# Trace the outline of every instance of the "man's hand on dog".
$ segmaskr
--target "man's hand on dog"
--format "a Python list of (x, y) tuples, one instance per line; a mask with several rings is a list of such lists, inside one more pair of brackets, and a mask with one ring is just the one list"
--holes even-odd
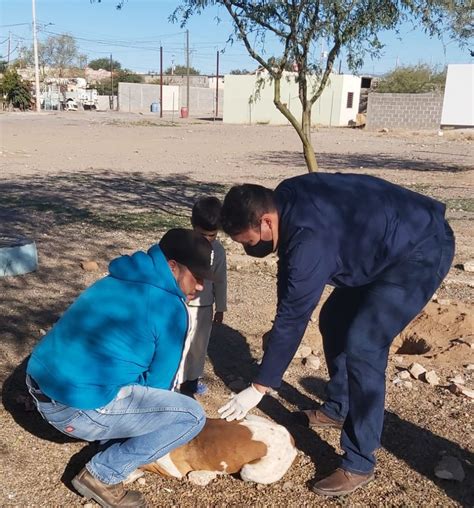
[(219, 409), (218, 409), (221, 419), (226, 419), (227, 421), (240, 420), (244, 418), (250, 410), (257, 406), (263, 397), (267, 390), (266, 387), (251, 384), (250, 386), (238, 394), (233, 394), (230, 401)]

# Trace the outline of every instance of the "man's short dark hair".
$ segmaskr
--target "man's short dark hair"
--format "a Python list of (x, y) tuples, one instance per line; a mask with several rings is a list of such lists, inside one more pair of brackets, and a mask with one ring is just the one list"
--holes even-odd
[(191, 222), (194, 227), (199, 227), (206, 231), (215, 231), (219, 229), (220, 225), (220, 214), (222, 206), (221, 201), (215, 197), (203, 197), (196, 201), (192, 209)]
[(252, 228), (258, 228), (262, 215), (276, 210), (276, 206), (274, 196), (274, 191), (263, 186), (252, 184), (243, 184), (231, 188), (225, 197), (222, 208), (221, 215), (221, 228), (229, 235), (235, 235)]

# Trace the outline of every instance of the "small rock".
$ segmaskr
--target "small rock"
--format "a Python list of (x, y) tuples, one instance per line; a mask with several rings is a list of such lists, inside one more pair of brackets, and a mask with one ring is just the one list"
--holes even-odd
[(402, 380), (407, 380), (411, 378), (411, 373), (406, 370), (402, 370), (404, 371), (399, 372), (398, 377)]
[(463, 270), (469, 272), (474, 272), (474, 259), (471, 259), (462, 264)]
[(138, 479), (137, 482), (140, 485), (145, 485), (146, 483), (146, 479), (142, 477)]
[(294, 485), (295, 484), (291, 481), (287, 481), (282, 485), (283, 490), (289, 490), (293, 489)]
[(321, 360), (316, 356), (312, 354), (307, 357), (303, 359), (304, 365), (312, 369), (317, 370), (321, 367)]
[(94, 272), (94, 271), (98, 271), (99, 269), (98, 263), (94, 261), (82, 261), (80, 264), (81, 268), (85, 271)]
[(456, 375), (455, 377), (449, 378), (448, 379), (449, 382), (459, 385), (464, 385), (465, 383), (465, 382), (464, 378), (460, 375)]
[(47, 332), (43, 329), (40, 329), (39, 332), (41, 336), (45, 336)]
[(301, 358), (305, 358), (311, 355), (312, 351), (312, 348), (309, 346), (301, 345), (295, 354), (294, 358), (301, 359)]
[(433, 302), (436, 302), (438, 297), (437, 293), (434, 293), (431, 299)]
[(234, 392), (239, 392), (248, 387), (248, 383), (242, 379), (239, 378), (229, 383), (228, 387)]
[(388, 133), (389, 131), (389, 129), (387, 128), (383, 128), (379, 131), (382, 133)]
[(209, 484), (213, 480), (217, 477), (217, 472), (211, 471), (192, 471), (187, 474), (188, 479), (192, 484), (200, 486), (205, 486)]
[(436, 373), (435, 371), (428, 371), (430, 372), (425, 372), (423, 376), (423, 380), (429, 384), (433, 386), (435, 386), (439, 384), (439, 378)]
[(404, 362), (404, 357), (399, 355), (395, 355), (394, 357), (393, 355), (393, 360), (396, 365), (402, 365)]
[(461, 395), (463, 387), (453, 383), (449, 385), (448, 388), (450, 392), (456, 395)]
[(260, 484), (260, 483), (256, 485), (257, 490), (264, 490), (266, 486), (265, 484)]
[(444, 299), (440, 298), (436, 300), (439, 305), (447, 306), (451, 304), (451, 300), (449, 299)]
[(404, 380), (400, 383), (403, 388), (410, 390), (414, 387), (413, 386), (412, 382), (407, 380)]
[(418, 363), (414, 362), (409, 366), (408, 370), (415, 380), (416, 379), (420, 379), (420, 378), (426, 371), (426, 370), (423, 366)]
[(461, 462), (455, 457), (444, 455), (436, 466), (434, 470), (436, 477), (443, 479), (450, 480), (461, 482), (465, 479), (465, 474)]
[(83, 508), (96, 508), (94, 507), (98, 506), (93, 503), (85, 503), (83, 506)]
[(470, 371), (473, 370), (474, 370), (474, 364), (466, 364), (465, 366), (466, 370)]
[(461, 393), (465, 396), (471, 399), (474, 399), (474, 390), (467, 388), (463, 387), (459, 387), (461, 388)]

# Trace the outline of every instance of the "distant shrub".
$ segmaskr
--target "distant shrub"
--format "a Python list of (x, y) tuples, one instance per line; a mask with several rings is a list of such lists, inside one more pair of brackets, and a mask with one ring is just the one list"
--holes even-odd
[(376, 88), (376, 92), (383, 93), (423, 93), (435, 91), (440, 91), (444, 89), (446, 78), (446, 69), (440, 72), (426, 64), (419, 64), (415, 66), (409, 66), (399, 67), (384, 76), (378, 83)]

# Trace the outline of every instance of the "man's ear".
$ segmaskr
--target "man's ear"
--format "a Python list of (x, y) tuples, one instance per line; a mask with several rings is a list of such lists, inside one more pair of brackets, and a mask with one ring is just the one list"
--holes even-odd
[(273, 218), (271, 214), (269, 213), (264, 213), (261, 217), (260, 221), (263, 222), (265, 222), (270, 229), (273, 222)]

